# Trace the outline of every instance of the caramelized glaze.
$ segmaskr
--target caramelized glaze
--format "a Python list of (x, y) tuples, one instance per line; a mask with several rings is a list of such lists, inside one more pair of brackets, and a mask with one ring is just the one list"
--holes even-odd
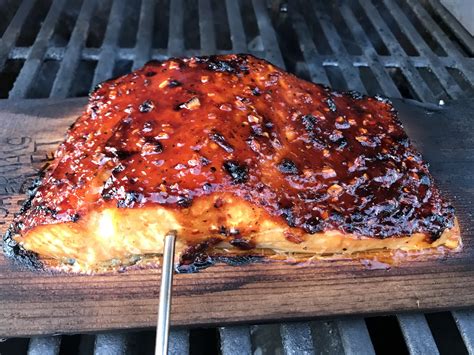
[[(227, 55), (151, 62), (133, 73), (102, 83), (90, 96), (90, 102), (85, 113), (71, 127), (28, 208), (16, 218), (18, 233), (23, 234), (39, 225), (77, 221), (91, 210), (107, 206), (123, 208), (137, 208), (158, 204), (171, 209), (186, 209), (202, 196), (220, 192), (228, 192), (264, 210), (274, 218), (284, 220), (290, 226), (310, 234), (333, 229), (370, 238), (383, 238), (424, 233), (434, 240), (454, 224), (453, 208), (442, 200), (420, 155), (412, 146), (390, 102), (382, 98), (361, 96), (355, 93), (342, 93), (298, 79), (263, 60), (247, 55)], [(249, 246), (236, 240), (235, 245)]]

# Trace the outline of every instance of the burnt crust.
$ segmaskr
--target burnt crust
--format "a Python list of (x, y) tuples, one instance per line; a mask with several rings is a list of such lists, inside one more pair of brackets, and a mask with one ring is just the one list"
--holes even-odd
[(37, 253), (25, 249), (16, 242), (13, 238), (15, 235), (19, 234), (21, 227), (20, 220), (16, 217), (31, 209), (31, 204), (44, 176), (44, 169), (40, 171), (39, 176), (33, 181), (31, 186), (27, 189), (26, 194), (27, 197), (20, 209), (14, 220), (10, 225), (3, 237), (3, 243), (2, 245), (4, 254), (18, 265), (25, 268), (33, 270), (45, 270), (44, 265)]

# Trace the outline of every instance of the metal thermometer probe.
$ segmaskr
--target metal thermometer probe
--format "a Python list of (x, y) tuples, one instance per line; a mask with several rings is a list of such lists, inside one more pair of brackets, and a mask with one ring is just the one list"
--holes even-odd
[(174, 256), (176, 236), (176, 231), (173, 230), (167, 233), (165, 237), (164, 245), (162, 269), (160, 290), (158, 314), (156, 335), (155, 352), (156, 355), (166, 355), (168, 351), (169, 321), (170, 323), (171, 296), (174, 265)]

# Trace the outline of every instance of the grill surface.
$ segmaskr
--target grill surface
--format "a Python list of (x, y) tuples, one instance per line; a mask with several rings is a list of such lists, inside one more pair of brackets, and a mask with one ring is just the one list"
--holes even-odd
[[(411, 98), (427, 102), (469, 97), (474, 94), (474, 40), (436, 0), (416, 0), (292, 1), (288, 2), (256, 0), (155, 0), (128, 1), (94, 0), (72, 1), (60, 0), (0, 0), (0, 99), (84, 96), (96, 83), (139, 67), (151, 59), (219, 53), (246, 52), (265, 58), (303, 78), (344, 90), (357, 90), (364, 93)], [(268, 325), (228, 327), (206, 330), (174, 330), (171, 335), (170, 354), (200, 353), (245, 354), (281, 353), (290, 354), (362, 354), (368, 354), (394, 351), (413, 354), (474, 353), (474, 311), (458, 311), (426, 315), (420, 314)], [(154, 334), (149, 332), (119, 333), (23, 339), (9, 339), (0, 344), (1, 354), (59, 354), (101, 354), (152, 353)]]

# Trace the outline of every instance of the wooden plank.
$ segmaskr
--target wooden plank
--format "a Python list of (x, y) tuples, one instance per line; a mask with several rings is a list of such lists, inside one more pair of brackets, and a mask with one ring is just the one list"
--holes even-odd
[[(431, 170), (442, 189), (453, 200), (463, 233), (464, 247), (461, 252), (436, 258), (427, 256), (406, 259), (403, 263), (388, 270), (369, 270), (358, 260), (323, 261), (296, 265), (275, 262), (259, 263), (236, 267), (219, 264), (195, 274), (180, 274), (175, 276), (172, 316), (172, 325), (179, 326), (227, 325), (242, 323), (308, 319), (327, 316), (380, 314), (407, 311), (429, 311), (474, 306), (474, 236), (472, 224), (474, 185), (474, 129), (470, 114), (474, 109), (474, 99), (440, 109), (429, 109), (397, 103), (408, 132), (431, 165)], [(95, 275), (71, 275), (29, 271), (19, 268), (0, 255), (0, 337), (42, 335), (57, 333), (93, 332), (117, 329), (139, 329), (155, 326), (160, 270), (152, 269)], [(85, 99), (49, 100), (0, 101), (0, 230), (4, 232), (14, 212), (18, 211), (26, 189), (40, 167), (63, 138), (66, 130), (83, 109)]]

